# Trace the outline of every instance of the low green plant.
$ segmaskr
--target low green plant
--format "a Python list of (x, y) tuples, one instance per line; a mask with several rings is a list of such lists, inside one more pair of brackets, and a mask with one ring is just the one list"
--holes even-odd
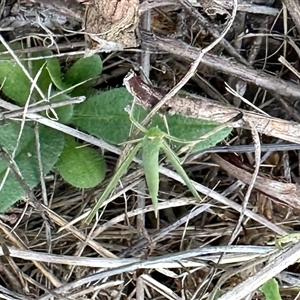
[[(75, 127), (114, 145), (119, 145), (130, 140), (132, 121), (126, 110), (128, 106), (132, 104), (132, 95), (124, 88), (117, 88), (107, 91), (97, 91), (92, 87), (95, 82), (95, 78), (102, 73), (102, 62), (98, 54), (88, 58), (80, 58), (69, 68), (63, 74), (59, 60), (52, 56), (52, 51), (43, 51), (32, 56), (33, 60), (28, 60), (26, 55), (20, 55), (19, 59), (26, 70), (30, 73), (32, 78), (37, 77), (37, 84), (44, 95), (48, 95), (50, 103), (58, 102), (76, 96), (84, 96), (88, 97), (83, 103), (57, 108), (53, 117), (57, 116), (59, 122)], [(108, 187), (111, 192), (117, 183), (115, 177), (120, 178), (126, 171), (133, 157), (139, 154), (139, 149), (143, 148), (142, 156), (149, 190), (155, 205), (157, 200), (158, 178), (158, 154), (162, 148), (170, 161), (182, 177), (185, 173), (170, 148), (177, 149), (180, 145), (196, 140), (216, 127), (218, 123), (189, 118), (178, 115), (166, 117), (167, 123), (161, 115), (155, 115), (148, 128), (143, 129), (139, 136), (140, 140), (139, 147), (135, 147), (123, 163), (123, 168), (116, 171)], [(96, 186), (104, 179), (106, 171), (105, 162), (100, 150), (89, 146), (84, 147), (72, 137), (39, 124), (40, 147), (43, 175), (53, 170), (59, 173), (65, 181), (79, 188), (88, 188)], [(18, 137), (22, 123), (16, 121), (6, 120), (0, 127), (0, 144), (10, 155), (17, 148), (14, 158), (25, 181), (31, 189), (39, 184), (40, 179), (37, 155), (36, 151), (34, 126), (31, 122), (26, 122), (19, 142)], [(2, 92), (12, 101), (21, 106), (26, 106), (32, 87), (32, 83), (27, 77), (22, 69), (10, 55), (0, 55), (0, 84), (2, 84)], [(0, 192), (0, 213), (4, 211), (25, 195), (25, 193), (11, 171)], [(194, 143), (192, 152), (210, 147), (222, 140), (231, 132), (231, 128), (225, 128), (203, 140)], [(132, 116), (136, 124), (142, 121), (148, 112), (140, 106), (134, 106)], [(8, 165), (6, 161), (0, 157), (0, 181), (4, 178)], [(41, 101), (42, 97), (34, 88), (29, 101), (29, 105)], [(155, 161), (155, 170), (150, 174), (147, 170), (150, 161)], [(189, 183), (186, 175), (186, 183), (194, 195), (198, 194)], [(110, 194), (105, 192), (105, 198)]]
[[(97, 185), (104, 179), (106, 168), (104, 159), (100, 151), (92, 148), (82, 148), (74, 138), (43, 125), (39, 125), (40, 149), (43, 175), (55, 168), (68, 183), (80, 188), (88, 188)], [(49, 103), (60, 102), (78, 94), (85, 95), (90, 95), (92, 83), (102, 71), (102, 62), (99, 56), (78, 59), (63, 75), (58, 58), (51, 57), (52, 51), (43, 51), (32, 55), (32, 60), (27, 60), (27, 55), (20, 55), (19, 58), (23, 66), (30, 74), (33, 79), (38, 75), (37, 85), (43, 94), (50, 97)], [(17, 146), (14, 159), (26, 184), (32, 189), (40, 183), (40, 173), (36, 148), (34, 126), (31, 122), (26, 122), (19, 139), (18, 139), (21, 128), (21, 122), (7, 120), (0, 127), (0, 145), (11, 155)], [(30, 95), (29, 104), (37, 103), (42, 97), (35, 88), (30, 96), (32, 85), (31, 81), (25, 74), (21, 66), (9, 55), (1, 55), (0, 60), (0, 82), (2, 86), (2, 92), (12, 101), (20, 106), (25, 106)], [(3, 183), (0, 192), (0, 211), (3, 212), (26, 194), (12, 171), (5, 177), (6, 170), (9, 166), (3, 156), (0, 160), (0, 179)], [(74, 105), (69, 105), (55, 109), (54, 117), (57, 117), (59, 122), (66, 124), (71, 124), (74, 113)], [(51, 110), (47, 115), (51, 115)]]
[(267, 300), (282, 300), (279, 290), (278, 282), (277, 282), (275, 278), (273, 278), (269, 280), (262, 285), (259, 290), (263, 293), (266, 299)]

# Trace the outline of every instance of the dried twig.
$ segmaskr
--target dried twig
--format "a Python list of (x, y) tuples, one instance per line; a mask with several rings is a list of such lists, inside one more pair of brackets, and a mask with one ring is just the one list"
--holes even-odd
[[(204, 55), (214, 48), (218, 43), (220, 43), (227, 33), (232, 25), (236, 15), (237, 10), (237, 0), (234, 0), (234, 7), (232, 13), (232, 15), (227, 24), (226, 27), (222, 33), (217, 37), (215, 41), (203, 49), (199, 51), (198, 49), (198, 53), (195, 59), (187, 73), (185, 75), (176, 86), (171, 89), (156, 105), (151, 111), (142, 123), (144, 125), (148, 123), (151, 118), (159, 109), (163, 107), (163, 105), (178, 93), (190, 79), (196, 72), (198, 67), (200, 63), (203, 59)], [(185, 1), (186, 0), (180, 0), (184, 5)]]
[[(251, 68), (235, 62), (224, 57), (211, 54), (206, 54), (200, 63), (204, 66), (211, 68), (221, 73), (239, 78), (239, 79), (255, 85), (264, 89), (271, 91), (276, 94), (286, 97), (287, 100), (292, 99), (299, 99), (300, 95), (299, 86), (295, 84), (270, 75), (261, 71), (257, 71)], [(198, 49), (183, 42), (175, 39), (156, 36), (146, 31), (141, 31), (141, 35), (144, 42), (151, 46), (157, 47), (159, 49), (178, 56), (188, 60), (195, 60), (198, 55)], [(201, 67), (197, 70), (201, 73)]]
[[(153, 268), (155, 264), (160, 262), (165, 264), (169, 262), (173, 263), (177, 261), (182, 261), (183, 266), (186, 262), (183, 260), (196, 256), (199, 251), (203, 253), (209, 253), (213, 249), (209, 247), (208, 248), (196, 249), (179, 253), (174, 253), (162, 256), (157, 259), (145, 260), (134, 262), (130, 262), (119, 267), (93, 274), (64, 285), (52, 291), (54, 293), (65, 293), (73, 289), (85, 284), (90, 283), (94, 281), (103, 279), (107, 277), (132, 271), (150, 266)], [(237, 248), (236, 246), (227, 246), (223, 247), (220, 247), (218, 251), (229, 253), (233, 251), (235, 252)], [(48, 294), (43, 296), (38, 299), (40, 300), (47, 300), (52, 296)], [(272, 253), (274, 248), (269, 247), (269, 254)], [(214, 253), (217, 252), (216, 250), (218, 247), (214, 247)], [(265, 250), (260, 253), (266, 254)], [(242, 249), (243, 245), (238, 248)], [(162, 264), (158, 266), (159, 268)]]
[[(297, 123), (267, 116), (232, 107), (219, 104), (219, 103), (200, 96), (192, 95), (183, 96), (177, 95), (163, 106), (163, 111), (167, 111), (169, 114), (173, 115), (177, 114), (192, 118), (214, 121), (222, 124), (227, 122), (236, 117), (237, 115), (242, 114), (243, 118), (238, 121), (233, 123), (232, 126), (238, 128), (251, 129), (249, 123), (253, 124), (259, 133), (279, 138), (288, 141), (300, 144), (300, 125)], [(161, 91), (152, 89), (140, 80), (134, 73), (130, 73), (124, 80), (126, 87), (133, 93), (138, 104), (148, 108), (157, 103), (161, 97)]]
[[(283, 205), (293, 207), (299, 209), (300, 207), (300, 191), (297, 184), (282, 182), (265, 177), (257, 176), (256, 181), (254, 184), (254, 188), (258, 190), (262, 193), (268, 196), (272, 199), (278, 202)], [(237, 167), (226, 161), (216, 154), (212, 154), (212, 160), (225, 170), (231, 175), (245, 183), (250, 184), (252, 176), (252, 174), (242, 169)]]
[(242, 299), (256, 290), (264, 283), (278, 274), (289, 266), (295, 263), (299, 259), (300, 255), (300, 241), (285, 252), (284, 252), (270, 263), (255, 274), (251, 276), (236, 286), (219, 298), (219, 300), (229, 300), (233, 299), (238, 300)]
[(300, 4), (298, 0), (283, 0), (283, 2), (285, 5), (295, 24), (297, 28), (299, 34), (300, 32)]

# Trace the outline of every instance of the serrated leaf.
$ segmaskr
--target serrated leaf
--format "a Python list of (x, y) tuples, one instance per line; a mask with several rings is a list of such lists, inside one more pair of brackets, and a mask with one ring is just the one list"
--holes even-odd
[(92, 56), (78, 59), (71, 67), (66, 73), (65, 78), (65, 82), (71, 85), (77, 84), (89, 80), (76, 88), (72, 91), (72, 96), (85, 95), (87, 88), (93, 85), (94, 80), (90, 80), (88, 79), (93, 79), (101, 74), (103, 66), (102, 61), (99, 55), (94, 55)]
[[(87, 132), (112, 144), (119, 144), (128, 141), (130, 133), (131, 123), (128, 114), (125, 110), (126, 107), (131, 104), (132, 96), (125, 88), (118, 88), (98, 94), (88, 99), (74, 108), (74, 115), (72, 120), (72, 124)], [(140, 114), (135, 118), (139, 120), (145, 116), (146, 116), (147, 112), (138, 106), (137, 114)]]
[(146, 135), (143, 140), (143, 144), (142, 157), (145, 176), (149, 192), (154, 208), (155, 216), (158, 217), (158, 203), (159, 181), (159, 162), (158, 164), (159, 154), (160, 150), (162, 141), (162, 133), (159, 129), (154, 127), (148, 130)]
[(106, 167), (105, 162), (103, 156), (99, 152), (92, 148), (88, 147), (84, 147), (75, 141), (73, 137), (68, 137), (63, 151), (56, 165), (57, 168), (62, 178), (70, 184), (78, 188), (90, 188), (94, 187), (100, 183), (104, 179), (106, 172)]
[[(30, 131), (31, 136), (28, 140), (28, 134), (23, 134), (19, 145), (26, 145), (25, 147), (21, 147), (14, 159), (26, 183), (30, 188), (34, 188), (40, 181), (40, 176), (38, 166), (38, 161), (34, 137), (34, 132), (32, 128), (28, 127), (26, 130)], [(40, 125), (39, 129), (40, 141), (40, 148), (44, 175), (52, 169), (64, 147), (64, 134), (52, 129)], [(4, 212), (16, 202), (26, 195), (26, 194), (15, 177), (15, 176), (11, 170), (0, 193), (0, 212)], [(2, 167), (7, 165), (6, 161), (0, 158), (1, 171), (0, 172), (0, 181), (1, 183), (3, 178), (6, 170), (7, 169)], [(19, 130), (16, 126), (15, 132), (11, 131), (11, 136), (12, 140), (16, 140)], [(11, 150), (11, 145), (3, 143), (2, 146)], [(7, 150), (10, 154), (11, 151)]]
[(278, 282), (275, 280), (277, 279), (272, 278), (263, 284), (259, 289), (265, 296), (266, 298), (266, 300), (282, 300), (279, 290)]

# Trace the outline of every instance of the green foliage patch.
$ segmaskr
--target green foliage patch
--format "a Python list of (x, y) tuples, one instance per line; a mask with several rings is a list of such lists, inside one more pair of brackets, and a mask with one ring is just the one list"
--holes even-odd
[[(22, 176), (29, 188), (34, 188), (40, 181), (40, 174), (34, 134), (34, 129), (29, 126), (26, 126), (21, 137), (14, 160), (17, 165)], [(40, 151), (42, 163), (42, 168), (43, 174), (47, 174), (54, 166), (64, 147), (64, 134), (50, 128), (39, 125), (40, 147)], [(0, 192), (0, 210), (4, 211), (7, 209), (26, 194), (16, 177), (14, 173), (11, 170)], [(10, 155), (16, 146), (20, 128), (20, 123), (10, 122), (0, 127), (0, 144)], [(9, 166), (5, 160), (1, 157), (0, 162), (0, 182), (3, 181), (6, 171)], [(6, 138), (10, 135), (10, 139)]]
[[(56, 165), (57, 168), (60, 174), (64, 179), (66, 181), (72, 185), (79, 188), (90, 188), (95, 186), (104, 179), (105, 175), (105, 164), (104, 159), (100, 153), (94, 149), (90, 147), (84, 147), (75, 141), (74, 137), (68, 137), (65, 144), (64, 149)], [(74, 176), (74, 174), (80, 174), (80, 176)]]
[[(59, 122), (70, 125), (115, 145), (129, 141), (132, 129), (140, 123), (146, 116), (148, 111), (139, 106), (133, 107), (131, 116), (128, 112), (128, 108), (132, 103), (132, 97), (125, 88), (117, 88), (103, 92), (99, 91), (95, 94), (94, 84), (96, 79), (102, 72), (102, 59), (97, 55), (87, 58), (80, 58), (63, 73), (59, 60), (52, 56), (52, 51), (43, 51), (30, 56), (34, 59), (30, 61), (26, 55), (19, 56), (22, 65), (36, 82), (43, 95), (32, 89), (32, 83), (20, 66), (10, 55), (0, 56), (0, 83), (2, 87), (2, 92), (12, 101), (23, 107), (28, 101), (30, 105), (46, 98), (51, 103), (56, 103), (70, 98), (83, 95), (87, 97), (85, 102), (75, 105), (69, 105), (55, 109), (55, 114), (42, 112), (44, 116), (57, 117)], [(183, 178), (195, 197), (199, 197), (181, 166), (180, 161), (174, 151), (194, 140), (190, 152), (204, 149), (212, 146), (221, 141), (231, 132), (231, 128), (225, 128), (211, 135), (206, 140), (201, 140), (201, 136), (211, 131), (219, 124), (212, 122), (183, 117), (178, 115), (166, 116), (166, 121), (161, 115), (155, 115), (147, 128), (142, 129), (138, 137), (140, 142), (123, 162), (121, 169), (117, 170), (102, 198), (103, 202), (107, 198), (116, 185), (118, 180), (126, 171), (134, 156), (141, 150), (148, 187), (157, 214), (157, 198), (159, 182), (158, 169), (158, 159), (161, 152), (165, 153), (169, 161)], [(79, 188), (89, 188), (94, 187), (103, 181), (106, 171), (105, 160), (99, 151), (91, 147), (84, 147), (73, 138), (49, 128), (39, 125), (39, 131), (41, 147), (42, 171), (44, 175), (52, 170), (58, 172), (67, 183)], [(31, 189), (39, 185), (40, 177), (39, 165), (37, 157), (34, 124), (26, 122), (19, 142), (16, 141), (20, 131), (20, 123), (9, 121), (0, 126), (0, 145), (11, 155), (16, 147), (15, 161), (26, 183)], [(0, 212), (4, 211), (26, 194), (11, 170), (0, 192)], [(0, 156), (0, 179), (3, 178), (8, 166), (6, 161)]]
[[(71, 139), (65, 135), (50, 128), (39, 125), (39, 132), (40, 150), (43, 175), (54, 169), (58, 170), (66, 181), (75, 186), (83, 188), (89, 188), (97, 185), (104, 179), (106, 168), (103, 156), (99, 153), (95, 154), (95, 150), (89, 148), (77, 150), (71, 148), (70, 142), (65, 143)], [(32, 55), (34, 60), (27, 60), (25, 55), (18, 56), (22, 64), (34, 80), (37, 75), (37, 84), (43, 94), (50, 97), (50, 104), (66, 100), (73, 96), (74, 89), (70, 89), (81, 80), (86, 81), (85, 88), (92, 83), (92, 79), (102, 73), (102, 63), (100, 57), (82, 58), (80, 62), (81, 67), (88, 66), (89, 72), (83, 72), (80, 77), (73, 76), (74, 82), (70, 81), (72, 69), (66, 74), (62, 74), (60, 63), (56, 57), (47, 57), (52, 55), (52, 51), (45, 51)], [(33, 123), (26, 122), (19, 141), (17, 142), (22, 123), (6, 121), (0, 128), (0, 145), (11, 155), (16, 147), (14, 160), (18, 167), (21, 175), (30, 189), (36, 187), (40, 181), (40, 174)], [(34, 89), (29, 99), (32, 83), (20, 66), (10, 55), (0, 56), (0, 81), (3, 93), (14, 102), (21, 106), (25, 105), (27, 101), (31, 104), (41, 100), (42, 96)], [(0, 180), (4, 182), (0, 192), (0, 212), (4, 212), (17, 201), (27, 195), (14, 174), (11, 170), (9, 176), (4, 180), (6, 171), (9, 166), (4, 158), (0, 156)], [(54, 109), (59, 122), (68, 124), (72, 121), (74, 106), (69, 105)], [(68, 92), (60, 93), (68, 88)], [(54, 117), (49, 110), (48, 115)], [(77, 66), (76, 72), (81, 70)], [(70, 171), (65, 171), (67, 166)], [(68, 81), (64, 78), (68, 76)]]
[(263, 293), (266, 299), (267, 300), (280, 300), (282, 299), (280, 294), (279, 289), (278, 283), (275, 278), (273, 278), (269, 280), (262, 285), (259, 290)]

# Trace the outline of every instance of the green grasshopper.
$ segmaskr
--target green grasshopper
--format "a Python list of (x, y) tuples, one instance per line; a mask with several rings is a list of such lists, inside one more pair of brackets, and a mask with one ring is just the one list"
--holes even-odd
[[(85, 223), (90, 223), (97, 212), (102, 205), (109, 196), (117, 184), (119, 180), (126, 172), (130, 164), (141, 148), (142, 148), (142, 158), (144, 171), (148, 189), (154, 207), (154, 211), (156, 218), (158, 215), (158, 203), (159, 181), (159, 155), (162, 150), (176, 171), (182, 178), (194, 197), (200, 201), (202, 200), (188, 176), (181, 165), (183, 161), (180, 161), (179, 157), (175, 154), (166, 141), (166, 139), (183, 144), (187, 144), (181, 152), (185, 152), (192, 148), (204, 138), (201, 137), (194, 141), (190, 142), (184, 141), (171, 136), (168, 134), (162, 131), (157, 127), (151, 127), (149, 130), (142, 127), (129, 113), (129, 117), (132, 122), (140, 131), (144, 132), (144, 137), (130, 142), (133, 143), (137, 143), (127, 154), (117, 169), (111, 180), (88, 216)], [(226, 127), (229, 127), (231, 123), (235, 121), (234, 120), (216, 127), (218, 131)], [(211, 135), (215, 133), (216, 130), (213, 130)], [(206, 139), (210, 134), (205, 134)]]
[(288, 234), (282, 237), (278, 238), (275, 239), (275, 246), (279, 249), (285, 248), (284, 247), (284, 245), (288, 244), (292, 244), (300, 241), (300, 232), (295, 232)]
[[(133, 159), (142, 147), (142, 156), (144, 172), (150, 196), (153, 204), (156, 218), (158, 214), (158, 203), (159, 179), (159, 156), (161, 148), (173, 166), (174, 168), (183, 179), (195, 198), (201, 201), (201, 198), (191, 182), (188, 176), (181, 165), (179, 159), (166, 142), (165, 138), (170, 136), (156, 127), (153, 127), (147, 130), (142, 129), (145, 133), (144, 138), (134, 141), (138, 142), (131, 150), (120, 165), (96, 204), (85, 221), (89, 224), (103, 203), (109, 196), (117, 184), (120, 178), (124, 175)], [(177, 142), (183, 142), (173, 137), (171, 139)], [(137, 125), (135, 121), (132, 122)], [(138, 125), (139, 129), (140, 125)]]

